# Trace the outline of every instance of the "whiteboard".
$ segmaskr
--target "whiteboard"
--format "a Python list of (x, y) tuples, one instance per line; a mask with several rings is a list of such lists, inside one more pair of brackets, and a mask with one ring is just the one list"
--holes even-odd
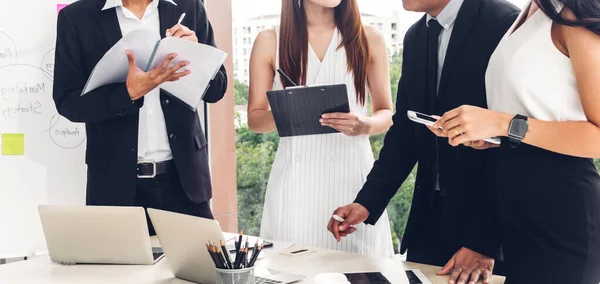
[[(84, 125), (73, 123), (58, 115), (52, 97), (52, 90), (57, 11), (61, 6), (75, 1), (67, 0), (24, 0), (4, 1), (0, 12), (0, 134), (24, 134), (24, 155), (5, 155), (0, 152), (0, 258), (24, 256), (47, 250), (36, 206), (42, 204), (84, 205), (85, 201), (86, 167), (84, 160), (86, 138)], [(199, 107), (198, 110), (202, 125), (206, 125), (204, 119), (204, 107)], [(5, 143), (4, 139), (0, 139), (0, 144)], [(13, 147), (15, 141), (9, 141)]]

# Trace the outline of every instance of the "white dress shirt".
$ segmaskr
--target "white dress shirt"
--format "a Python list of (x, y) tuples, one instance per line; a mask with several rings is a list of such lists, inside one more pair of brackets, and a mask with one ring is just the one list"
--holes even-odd
[[(159, 88), (155, 88), (144, 96), (144, 103), (139, 112), (138, 141), (138, 160), (148, 160), (157, 162), (169, 160), (173, 159), (169, 141), (164, 116), (160, 102), (160, 92)], [(124, 7), (121, 0), (107, 0), (102, 10), (115, 9), (122, 34), (124, 36), (131, 31), (139, 29), (149, 29), (160, 33), (160, 23), (158, 9), (159, 0), (154, 0), (148, 5), (142, 18), (137, 18), (131, 11)], [(171, 0), (165, 0), (175, 6), (177, 4)]]
[[(430, 19), (434, 19), (438, 21), (442, 28), (439, 36), (438, 49), (438, 59), (437, 82), (437, 89), (439, 92), (439, 87), (444, 64), (445, 59), (454, 25), (460, 9), (462, 5), (464, 0), (451, 0), (438, 15), (437, 17), (433, 17), (427, 13), (426, 22), (427, 27)], [(440, 192), (439, 175), (436, 179), (435, 190)]]
[(426, 21), (427, 26), (430, 19), (436, 19), (443, 29), (440, 33), (439, 37), (438, 50), (438, 69), (437, 86), (439, 91), (439, 86), (443, 68), (446, 54), (449, 44), (454, 25), (459, 11), (463, 3), (463, 0), (450, 0), (450, 1), (437, 17), (433, 17), (427, 13)]

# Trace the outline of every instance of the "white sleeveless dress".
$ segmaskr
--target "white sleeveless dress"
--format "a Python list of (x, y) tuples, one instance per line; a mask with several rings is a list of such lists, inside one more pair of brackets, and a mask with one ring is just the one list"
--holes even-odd
[[(385, 212), (375, 226), (359, 224), (355, 233), (343, 239), (339, 244), (327, 229), (328, 222), (336, 208), (353, 202), (357, 194), (362, 187), (373, 165), (374, 161), (368, 135), (349, 137), (340, 133), (313, 135), (280, 138), (279, 145), (271, 172), (266, 193), (261, 226), (260, 236), (265, 239), (291, 242), (304, 245), (380, 257), (393, 257), (393, 249), (388, 216)], [(342, 39), (341, 34), (336, 28), (322, 63), (309, 45), (307, 69), (307, 85), (345, 83), (348, 90), (348, 98), (351, 111), (366, 116), (368, 108), (357, 103), (353, 75), (347, 68), (345, 48), (336, 49)], [(276, 75), (273, 89), (282, 89), (280, 77)]]

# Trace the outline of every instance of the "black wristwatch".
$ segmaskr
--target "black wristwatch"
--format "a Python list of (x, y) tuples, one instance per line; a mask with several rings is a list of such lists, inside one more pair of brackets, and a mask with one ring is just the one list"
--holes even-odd
[(520, 145), (526, 134), (528, 130), (528, 117), (518, 114), (511, 120), (508, 131), (509, 144), (513, 149)]

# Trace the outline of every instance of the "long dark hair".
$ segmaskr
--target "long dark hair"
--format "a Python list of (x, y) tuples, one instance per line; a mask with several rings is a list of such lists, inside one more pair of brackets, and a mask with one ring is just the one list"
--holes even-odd
[[(556, 23), (568, 26), (573, 26), (584, 27), (598, 35), (600, 35), (600, 1), (596, 0), (535, 0), (536, 3), (545, 14)], [(558, 12), (553, 4), (553, 1), (557, 1), (565, 5), (565, 7), (571, 10), (577, 19), (575, 20), (566, 18)]]
[[(306, 71), (308, 51), (308, 32), (306, 22), (306, 16), (303, 5), (298, 5), (298, 1), (292, 0), (283, 0), (282, 11), (281, 15), (279, 64), (281, 69), (294, 81), (300, 85), (306, 84)], [(352, 71), (354, 75), (354, 83), (357, 94), (357, 101), (364, 105), (365, 101), (366, 93), (367, 70), (369, 61), (369, 49), (366, 34), (361, 19), (356, 0), (343, 0), (335, 9), (335, 22), (343, 38), (342, 42), (337, 48), (345, 48), (347, 56), (347, 64), (348, 71)], [(288, 87), (288, 83), (282, 79), (283, 86)]]

